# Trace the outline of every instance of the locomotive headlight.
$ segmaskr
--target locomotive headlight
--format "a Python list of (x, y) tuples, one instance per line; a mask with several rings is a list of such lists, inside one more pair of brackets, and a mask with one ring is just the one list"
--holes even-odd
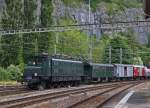
[(34, 73), (35, 78), (38, 74), (36, 73)]

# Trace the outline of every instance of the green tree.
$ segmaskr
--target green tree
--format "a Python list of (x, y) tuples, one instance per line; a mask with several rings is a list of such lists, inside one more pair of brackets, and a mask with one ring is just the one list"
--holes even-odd
[(95, 37), (93, 40), (93, 62), (99, 63), (103, 63), (103, 60), (102, 59), (104, 55), (102, 54), (106, 51), (105, 50), (110, 42), (111, 38), (109, 36), (105, 35), (103, 35), (98, 41)]
[(141, 7), (142, 6), (142, 2), (135, 0), (91, 0), (91, 5), (94, 10), (98, 7), (100, 3), (107, 8), (107, 9), (109, 13), (113, 13), (115, 11), (119, 11), (123, 9), (124, 8), (128, 8), (133, 7), (131, 8), (136, 7)]
[(119, 34), (115, 34), (115, 35), (111, 40), (109, 44), (107, 46), (103, 55), (103, 63), (109, 63), (109, 49), (111, 45), (111, 62), (114, 63), (120, 63), (121, 52), (120, 49), (122, 49), (122, 63), (125, 64), (131, 64), (133, 60), (132, 54), (129, 44), (128, 46), (128, 42), (127, 38), (124, 37)]
[[(38, 37), (38, 43), (39, 53), (45, 52), (49, 52), (47, 53), (52, 54), (54, 51), (54, 40), (55, 42), (54, 37), (55, 39), (54, 35), (51, 34), (53, 33), (40, 33)], [(41, 22), (41, 27), (48, 27), (52, 26), (52, 13), (53, 11), (52, 0), (42, 0), (41, 5), (42, 3), (41, 14), (41, 18), (40, 16)]]
[(79, 31), (67, 31), (69, 32), (65, 32), (61, 33), (60, 37), (59, 38), (60, 42), (59, 40), (58, 47), (57, 47), (59, 51), (60, 53), (61, 51), (61, 53), (76, 57), (82, 57), (87, 58), (88, 47), (87, 36), (86, 34)]
[[(59, 42), (57, 44), (57, 51), (60, 53), (66, 54), (72, 56), (80, 57), (88, 59), (87, 58), (88, 48), (88, 44), (87, 35), (81, 31), (73, 30), (71, 31), (67, 31), (59, 33), (59, 40), (58, 38)], [(60, 25), (69, 25), (74, 24), (74, 21), (68, 18), (62, 18), (59, 22)]]
[[(35, 0), (24, 0), (24, 4), (23, 19), (24, 23), (23, 25), (25, 29), (32, 29), (36, 27), (36, 22), (35, 24), (36, 18), (35, 12), (37, 7), (36, 2)], [(23, 48), (24, 60), (28, 60), (29, 59), (31, 55), (35, 55), (37, 52), (36, 53), (37, 49), (37, 40), (36, 42), (37, 38), (37, 34), (33, 33), (29, 33), (31, 34), (24, 34), (23, 36), (23, 40), (22, 38), (23, 42)]]
[(127, 43), (129, 46), (131, 50), (133, 59), (132, 64), (143, 64), (143, 62), (140, 54), (139, 53), (140, 49), (144, 49), (142, 47), (145, 45), (141, 45), (137, 40), (135, 32), (131, 29), (129, 29), (128, 32), (122, 33), (121, 32), (122, 36), (123, 36), (127, 38)]
[[(2, 28), (3, 30), (18, 29), (21, 27), (22, 27), (22, 11), (21, 11), (23, 6), (22, 5), (22, 1), (14, 0), (15, 1), (9, 0), (5, 0), (6, 6), (3, 12), (2, 19), (1, 24), (2, 22)], [(5, 35), (1, 37), (1, 49), (3, 50), (1, 56), (2, 54), (1, 58), (3, 59), (0, 60), (0, 64), (2, 64), (2, 66), (6, 67), (10, 65), (11, 64), (19, 64), (18, 58), (15, 57), (18, 57), (20, 49), (20, 40), (19, 35)]]
[(150, 66), (150, 48), (145, 47), (147, 46), (142, 46), (139, 48), (139, 52), (138, 52), (144, 64), (145, 65)]

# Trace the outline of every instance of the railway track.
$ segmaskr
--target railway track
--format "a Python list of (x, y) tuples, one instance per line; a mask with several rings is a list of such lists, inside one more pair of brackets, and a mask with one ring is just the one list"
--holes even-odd
[[(44, 91), (44, 93), (39, 93), (35, 94), (34, 92), (29, 95), (24, 95), (20, 97), (16, 98), (13, 98), (0, 100), (0, 108), (21, 108), (26, 106), (30, 106), (31, 105), (36, 104), (50, 100), (59, 98), (64, 97), (71, 96), (69, 95), (74, 95), (82, 93), (85, 93), (98, 90), (98, 91), (102, 90), (101, 93), (96, 95), (96, 96), (92, 96), (92, 98), (96, 97), (97, 95), (103, 94), (105, 97), (105, 93), (107, 93), (115, 90), (116, 92), (117, 88), (121, 88), (123, 89), (120, 89), (117, 92), (119, 91), (120, 92), (123, 90), (124, 90), (138, 83), (136, 82), (132, 83), (134, 84), (128, 84), (131, 82), (123, 82), (121, 83), (114, 83), (102, 85), (97, 85), (96, 87), (96, 85), (92, 87), (78, 88), (63, 90), (62, 91), (50, 92)], [(70, 105), (69, 106), (70, 108), (74, 108), (74, 106), (78, 105), (78, 104), (83, 102), (81, 101), (79, 102), (73, 103)], [(90, 97), (83, 101), (84, 102), (86, 102), (86, 100), (90, 100)], [(121, 87), (125, 87), (123, 88)], [(86, 108), (88, 108), (87, 106)]]
[(10, 86), (12, 85), (6, 86), (2, 86), (1, 84), (0, 89), (0, 91), (10, 90), (14, 90), (24, 88), (24, 87), (20, 85)]
[(24, 93), (26, 93), (30, 91), (28, 90), (24, 88), (25, 89), (21, 88), (23, 89), (18, 89), (14, 90), (16, 89), (10, 90), (6, 90), (0, 91), (0, 96), (7, 96), (19, 94)]
[(128, 84), (130, 85), (122, 85), (118, 87), (115, 87), (111, 89), (109, 89), (103, 92), (99, 93), (97, 93), (97, 94), (87, 98), (82, 101), (81, 101), (69, 106), (68, 108), (100, 108), (101, 106), (102, 105), (114, 96), (122, 92), (127, 89), (130, 89), (128, 88), (135, 86), (132, 84)]
[(28, 90), (23, 86), (19, 85), (21, 86), (0, 86), (0, 96), (5, 96), (18, 94), (25, 93), (29, 92), (29, 90)]

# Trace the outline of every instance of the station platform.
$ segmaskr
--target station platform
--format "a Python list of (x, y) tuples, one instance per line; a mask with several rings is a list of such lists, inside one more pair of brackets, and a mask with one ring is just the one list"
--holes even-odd
[(140, 88), (141, 89), (133, 90), (129, 91), (120, 101), (114, 108), (150, 108), (150, 83), (146, 83), (148, 84), (144, 84), (146, 85)]
[(144, 90), (146, 91), (137, 92), (133, 93), (133, 94), (129, 99), (126, 104), (126, 108), (150, 108), (150, 90)]

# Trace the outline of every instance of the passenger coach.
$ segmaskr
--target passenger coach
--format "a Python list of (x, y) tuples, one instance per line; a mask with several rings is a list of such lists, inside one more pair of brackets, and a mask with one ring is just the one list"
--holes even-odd
[(92, 68), (92, 80), (95, 81), (111, 81), (114, 77), (114, 66), (110, 64), (97, 64), (93, 63), (91, 64)]

